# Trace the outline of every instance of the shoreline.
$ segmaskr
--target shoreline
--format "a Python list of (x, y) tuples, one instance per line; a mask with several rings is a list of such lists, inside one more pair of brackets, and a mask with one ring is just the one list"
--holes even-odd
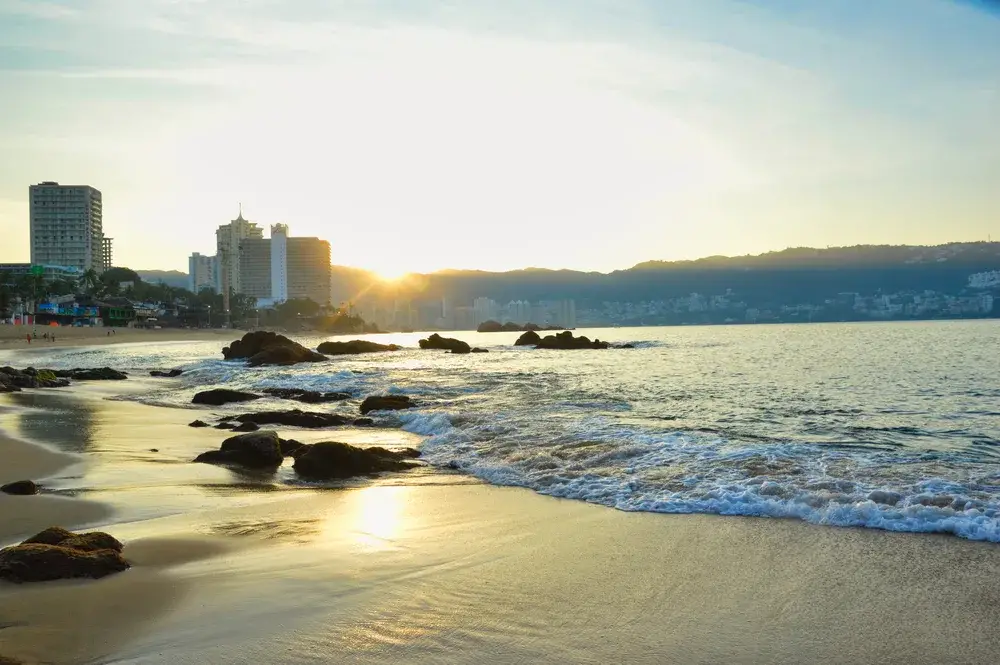
[[(199, 342), (218, 341), (228, 343), (241, 336), (244, 332), (234, 329), (154, 329), (87, 327), (82, 328), (38, 326), (34, 330), (37, 336), (29, 345), (24, 336), (32, 331), (32, 326), (0, 325), (0, 351), (24, 350), (29, 352), (51, 348), (98, 346), (113, 344), (171, 342)], [(52, 333), (57, 337), (55, 342), (41, 338), (44, 333)]]
[[(628, 512), (515, 487), (497, 487), (446, 472), (400, 473), (333, 488), (293, 483), (280, 473), (270, 479), (191, 462), (195, 453), (215, 447), (230, 432), (185, 427), (202, 412), (107, 400), (107, 386), (82, 382), (70, 388), (27, 391), (14, 400), (31, 404), (33, 423), (55, 422), (44, 444), (4, 435), (3, 423), (16, 418), (20, 435), (27, 435), (24, 412), (0, 408), (0, 452), (21, 465), (5, 468), (46, 473), (57, 496), (6, 497), (25, 506), (58, 503), (39, 520), (62, 524), (82, 505), (100, 506), (104, 512), (79, 523), (96, 524), (124, 542), (133, 569), (101, 580), (0, 587), (0, 654), (33, 663), (289, 663), (576, 663), (631, 662), (668, 663), (990, 663), (1000, 647), (1000, 547), (959, 537), (813, 525), (790, 519)], [(392, 436), (393, 430), (340, 430), (309, 432), (307, 438), (368, 441)]]

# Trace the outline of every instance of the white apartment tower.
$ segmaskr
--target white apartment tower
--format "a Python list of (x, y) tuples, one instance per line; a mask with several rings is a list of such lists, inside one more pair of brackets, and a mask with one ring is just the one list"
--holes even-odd
[(208, 256), (195, 252), (189, 258), (189, 274), (188, 287), (193, 293), (197, 293), (205, 288), (210, 288), (218, 294), (219, 270), (218, 262), (216, 256)]
[(102, 196), (100, 191), (87, 185), (62, 185), (49, 181), (29, 186), (29, 209), (31, 250), (31, 264), (74, 267), (80, 270), (92, 269), (100, 273), (111, 266), (111, 239), (104, 236), (102, 220)]
[(289, 299), (288, 278), (288, 243), (289, 227), (285, 224), (280, 223), (271, 225), (270, 254), (271, 298), (275, 303), (284, 302)]
[(217, 245), (217, 257), (219, 265), (219, 277), (218, 287), (225, 297), (230, 292), (243, 293), (240, 274), (241, 241), (248, 239), (263, 239), (263, 230), (254, 223), (244, 219), (241, 208), (238, 217), (228, 224), (219, 226), (216, 233)]

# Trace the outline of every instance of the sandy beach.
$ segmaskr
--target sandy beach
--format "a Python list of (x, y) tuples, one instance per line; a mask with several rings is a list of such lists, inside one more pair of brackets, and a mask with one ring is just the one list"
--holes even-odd
[[(227, 329), (156, 329), (81, 327), (65, 327), (0, 325), (0, 349), (8, 349), (22, 347), (26, 349), (37, 349), (41, 347), (71, 347), (129, 343), (180, 341), (213, 341), (228, 342), (243, 332)], [(38, 337), (29, 344), (26, 340), (26, 335), (34, 330)], [(57, 337), (54, 342), (40, 337), (46, 332)]]
[[(0, 535), (5, 545), (53, 523), (69, 527), (100, 527), (121, 538), (134, 568), (105, 580), (0, 586), (0, 654), (30, 663), (610, 663), (806, 663), (991, 663), (1000, 647), (1000, 547), (945, 537), (814, 526), (786, 520), (634, 513), (540, 496), (526, 490), (485, 486), (458, 474), (427, 471), (351, 483), (337, 490), (293, 485), (282, 476), (263, 478), (188, 462), (197, 452), (217, 446), (226, 432), (185, 428), (195, 412), (107, 400), (100, 389), (82, 385), (65, 390), (31, 391), (4, 396), (1, 481), (31, 475), (47, 490), (34, 497), (0, 497)], [(336, 438), (383, 443), (406, 432), (343, 430)], [(44, 447), (27, 440), (47, 435)]]

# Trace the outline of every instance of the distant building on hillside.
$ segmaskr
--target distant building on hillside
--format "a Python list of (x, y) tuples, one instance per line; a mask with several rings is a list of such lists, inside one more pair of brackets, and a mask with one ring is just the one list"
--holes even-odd
[(208, 256), (195, 252), (189, 258), (188, 289), (196, 294), (203, 289), (209, 288), (218, 294), (219, 290), (219, 264), (217, 256)]
[(61, 185), (56, 182), (46, 181), (29, 187), (30, 258), (32, 264), (73, 267), (85, 271), (91, 269), (101, 273), (112, 265), (112, 239), (104, 237), (103, 224), (102, 193), (89, 185)]

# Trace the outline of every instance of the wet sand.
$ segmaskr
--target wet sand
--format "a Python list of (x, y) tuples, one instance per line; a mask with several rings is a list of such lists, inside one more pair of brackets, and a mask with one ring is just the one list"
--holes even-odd
[[(81, 455), (82, 463), (52, 469), (45, 485), (68, 497), (11, 497), (17, 501), (62, 500), (71, 519), (83, 496), (107, 512), (88, 518), (124, 541), (134, 569), (99, 581), (0, 587), (0, 639), (0, 654), (46, 663), (428, 663), (993, 663), (1000, 648), (1000, 546), (948, 537), (823, 527), (785, 520), (631, 513), (472, 482), (464, 476), (428, 470), (324, 489), (296, 484), (286, 467), (273, 477), (247, 475), (186, 461), (220, 442), (227, 432), (185, 428), (184, 422), (212, 413), (107, 401), (100, 390), (83, 388), (6, 396), (6, 403), (25, 412), (0, 414), (0, 427), (28, 440), (47, 437), (50, 445)], [(338, 430), (309, 436), (384, 443), (411, 435), (391, 430)], [(23, 457), (31, 451), (5, 441), (0, 453)]]
[[(218, 341), (227, 343), (242, 336), (245, 332), (228, 329), (151, 329), (115, 328), (113, 335), (108, 335), (110, 328), (96, 327), (70, 327), (28, 326), (0, 325), (0, 350), (23, 348), (27, 350), (49, 347), (91, 346), (111, 344), (177, 341)], [(26, 335), (34, 330), (38, 337), (29, 344), (26, 340)], [(40, 338), (47, 332), (56, 336), (56, 342)]]

